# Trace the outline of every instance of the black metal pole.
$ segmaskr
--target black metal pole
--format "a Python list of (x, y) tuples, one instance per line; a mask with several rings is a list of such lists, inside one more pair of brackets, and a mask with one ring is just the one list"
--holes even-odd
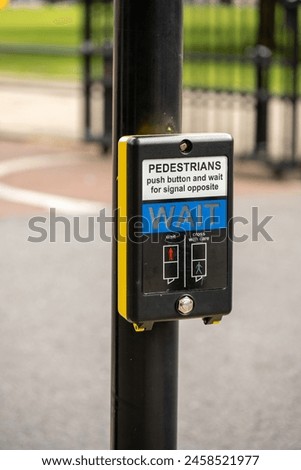
[(298, 30), (299, 32), (298, 14), (299, 0), (294, 0), (296, 1), (287, 2), (286, 6), (287, 10), (287, 22), (292, 31), (293, 40), (292, 55), (292, 96), (291, 100), (292, 102), (292, 137), (291, 160), (291, 164), (293, 168), (296, 164), (297, 144), (297, 122), (298, 118), (297, 116), (298, 94), (298, 74), (299, 52), (299, 37)]
[[(269, 97), (268, 86), (268, 78), (269, 72), (268, 65), (265, 61), (265, 57), (260, 56), (260, 53), (257, 57), (257, 65), (256, 74), (257, 88), (256, 121), (256, 153), (257, 157), (266, 157), (267, 144), (268, 108)], [(269, 50), (263, 46), (259, 46), (257, 51), (264, 50)]]
[(256, 87), (257, 91), (256, 98), (256, 139), (255, 158), (266, 158), (268, 134), (268, 113), (269, 91), (269, 68), (271, 63), (272, 55), (275, 45), (275, 26), (276, 0), (260, 0), (258, 5), (259, 13), (259, 20), (257, 42), (254, 52), (254, 58), (256, 66)]
[(103, 80), (103, 85), (104, 89), (103, 96), (103, 134), (101, 140), (103, 149), (106, 154), (112, 147), (112, 74), (113, 76), (112, 69), (113, 58), (112, 43), (107, 40), (103, 46), (102, 50), (103, 52), (104, 69)]
[[(181, 127), (182, 13), (182, 0), (115, 0), (114, 86), (113, 90), (114, 102), (114, 195), (113, 208), (116, 209), (116, 187), (117, 141), (122, 135), (179, 132)], [(132, 325), (119, 316), (116, 306), (116, 246), (114, 242), (113, 253), (113, 309), (112, 332), (112, 359), (111, 448), (116, 449), (175, 449), (177, 438), (177, 381), (178, 359), (178, 326), (177, 322), (158, 323), (154, 325), (153, 330), (142, 333), (136, 333)]]
[(84, 0), (84, 22), (83, 26), (84, 38), (84, 44), (82, 45), (83, 63), (83, 72), (84, 104), (84, 130), (85, 140), (89, 140), (91, 129), (91, 49), (91, 24), (92, 4), (92, 0)]

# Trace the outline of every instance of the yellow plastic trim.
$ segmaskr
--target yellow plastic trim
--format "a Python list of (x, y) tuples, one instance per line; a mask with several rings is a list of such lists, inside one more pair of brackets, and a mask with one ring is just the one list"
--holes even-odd
[(136, 332), (143, 332), (147, 329), (143, 326), (138, 325), (140, 324), (133, 323), (133, 326)]
[(120, 315), (127, 319), (127, 142), (130, 137), (124, 137), (119, 140), (118, 147), (118, 178), (117, 182), (118, 188), (118, 194), (117, 198), (118, 206), (118, 228), (117, 251), (117, 283), (118, 296), (117, 294), (118, 311)]

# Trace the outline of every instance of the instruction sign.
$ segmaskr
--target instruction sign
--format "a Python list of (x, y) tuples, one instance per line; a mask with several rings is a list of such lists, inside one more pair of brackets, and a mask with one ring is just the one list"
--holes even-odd
[[(151, 236), (143, 246), (143, 254), (149, 268), (162, 264), (162, 271), (161, 276), (153, 276), (153, 269), (146, 270), (144, 274), (144, 292), (162, 292), (167, 290), (222, 288), (226, 287), (227, 281), (227, 186), (228, 158), (222, 155), (184, 158), (145, 159), (142, 163), (142, 208), (143, 234)], [(160, 246), (163, 246), (163, 256), (160, 260)], [(155, 244), (153, 234), (159, 234)], [(167, 245), (177, 241), (177, 245)], [(220, 247), (216, 246), (219, 237)], [(217, 265), (223, 269), (214, 269)]]
[(202, 197), (214, 197), (227, 195), (227, 156), (213, 156), (209, 157), (185, 158), (167, 158), (163, 160), (144, 160), (142, 169), (143, 173), (143, 200), (181, 199), (190, 198), (196, 194)]

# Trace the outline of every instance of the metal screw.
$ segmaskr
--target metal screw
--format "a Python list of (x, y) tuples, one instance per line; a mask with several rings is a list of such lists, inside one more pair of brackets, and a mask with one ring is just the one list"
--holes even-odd
[(186, 155), (187, 154), (191, 151), (193, 146), (191, 141), (187, 139), (183, 140), (182, 141), (179, 145), (179, 148), (182, 153)]
[(180, 314), (185, 315), (189, 315), (193, 309), (194, 307), (194, 302), (192, 298), (188, 296), (182, 296), (178, 301), (177, 309)]
[(188, 146), (186, 142), (185, 141), (181, 143), (180, 145), (180, 149), (183, 153), (184, 152), (187, 150)]

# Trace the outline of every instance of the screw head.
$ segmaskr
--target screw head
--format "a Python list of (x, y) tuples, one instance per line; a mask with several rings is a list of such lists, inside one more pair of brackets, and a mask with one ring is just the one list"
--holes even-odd
[(189, 315), (193, 309), (194, 307), (194, 303), (193, 299), (189, 296), (185, 295), (186, 296), (181, 297), (178, 301), (177, 309), (180, 314), (185, 315)]
[(180, 145), (180, 149), (183, 153), (184, 152), (186, 151), (188, 146), (186, 142), (184, 140)]
[(191, 141), (186, 139), (179, 144), (179, 148), (180, 150), (183, 154), (187, 154), (191, 151), (193, 146)]

